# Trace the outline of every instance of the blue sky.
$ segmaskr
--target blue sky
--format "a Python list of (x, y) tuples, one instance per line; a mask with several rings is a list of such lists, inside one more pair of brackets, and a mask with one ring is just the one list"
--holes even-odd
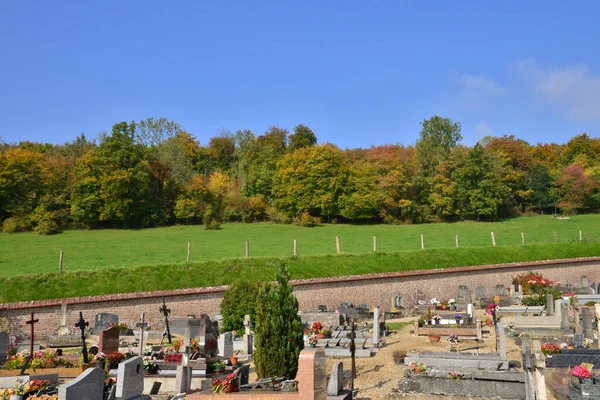
[(178, 122), (204, 144), (219, 132), (249, 129), (260, 135), (272, 124), (291, 129), (300, 122), (312, 128), (321, 142), (331, 142), (343, 148), (395, 143), (412, 144), (417, 140), (421, 121), (437, 113), (462, 123), (464, 143), (471, 145), (485, 135), (513, 134), (530, 142), (564, 142), (582, 131), (600, 137), (600, 31), (597, 27), (600, 3), (596, 1), (463, 1), (459, 2), (389, 1), (178, 1), (170, 3), (154, 1), (24, 1), (0, 3), (0, 137), (7, 142), (26, 140), (63, 143), (83, 132), (90, 138), (118, 122), (161, 116)]

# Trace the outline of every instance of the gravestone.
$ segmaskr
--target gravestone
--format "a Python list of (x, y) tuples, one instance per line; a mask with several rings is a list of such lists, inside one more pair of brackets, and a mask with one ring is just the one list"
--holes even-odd
[(243, 338), (243, 348), (244, 354), (248, 354), (248, 355), (253, 353), (253, 342), (252, 327), (252, 323), (250, 315), (245, 315), (244, 323), (245, 331)]
[(208, 357), (209, 356), (218, 354), (218, 343), (217, 338), (219, 334), (218, 331), (218, 325), (216, 321), (214, 322), (206, 315), (201, 315), (200, 320), (199, 342), (200, 348), (200, 353)]
[(101, 331), (99, 337), (98, 351), (107, 355), (118, 351), (119, 345), (119, 336), (120, 332), (119, 328), (115, 326)]
[(401, 308), (405, 308), (405, 302), (403, 297), (402, 294), (399, 293), (395, 296), (394, 301), (394, 307)]
[(235, 371), (236, 376), (237, 376), (239, 381), (239, 385), (243, 385), (248, 384), (250, 364), (244, 364)]
[(594, 294), (599, 294), (598, 289), (599, 291), (599, 284), (597, 282), (593, 282), (590, 286), (593, 291)]
[(547, 366), (551, 368), (566, 368), (575, 366), (584, 363), (588, 363), (593, 364), (595, 369), (600, 368), (600, 349), (582, 348), (574, 349), (561, 349), (559, 354), (553, 354), (551, 358), (546, 358)]
[(118, 315), (109, 313), (101, 313), (97, 314), (95, 318), (94, 331), (96, 333), (109, 328), (113, 326), (113, 324), (119, 324), (119, 319)]
[(373, 347), (378, 349), (379, 345), (380, 332), (379, 317), (379, 308), (375, 306), (373, 317), (374, 315), (373, 330)]
[(548, 293), (547, 295), (546, 293), (546, 315), (549, 316), (554, 316), (555, 312), (554, 307), (554, 299), (552, 294)]
[(589, 281), (589, 279), (587, 275), (585, 275), (581, 277), (581, 288), (588, 288), (590, 286)]
[(583, 346), (584, 334), (578, 333), (577, 333), (573, 335), (573, 344), (575, 348), (582, 348)]
[(496, 323), (496, 344), (497, 352), (503, 365), (498, 368), (504, 370), (508, 369), (507, 353), (506, 346), (506, 340), (504, 328), (501, 322)]
[(338, 396), (342, 392), (343, 388), (343, 362), (336, 362), (333, 367), (329, 380), (327, 387), (327, 396)]
[(61, 303), (61, 323), (58, 329), (57, 330), (57, 335), (63, 336), (72, 334), (71, 333), (69, 328), (66, 324), (67, 314), (67, 304), (63, 303), (62, 305)]
[(593, 322), (593, 315), (592, 311), (585, 307), (582, 311), (581, 320), (582, 318), (583, 331), (584, 337), (590, 339), (594, 339)]
[(72, 381), (64, 385), (59, 386), (58, 393), (58, 400), (104, 400), (104, 383), (105, 375), (104, 371), (99, 368), (89, 368)]
[(466, 307), (467, 304), (471, 303), (471, 296), (468, 287), (465, 285), (459, 285), (458, 288), (456, 303), (457, 307), (459, 305)]
[(233, 343), (232, 336), (231, 332), (223, 332), (219, 337), (218, 342), (219, 356), (226, 358), (230, 358), (233, 354)]
[(143, 362), (141, 356), (135, 356), (118, 364), (117, 380), (116, 399), (121, 400), (136, 399), (143, 394), (144, 386), (144, 375)]
[(508, 296), (508, 293), (505, 286), (500, 284), (499, 284), (495, 286), (495, 296), (499, 296), (501, 297)]
[(10, 337), (8, 333), (6, 332), (0, 332), (0, 363), (4, 363), (7, 359), (7, 352), (10, 346)]
[(485, 301), (487, 297), (486, 296), (486, 288), (483, 286), (477, 286), (475, 290), (476, 300), (483, 301)]
[(192, 373), (192, 368), (186, 365), (178, 365), (176, 373), (176, 380), (175, 384), (176, 390), (180, 393), (187, 393), (190, 389), (191, 385)]
[(416, 306), (427, 306), (427, 298), (425, 294), (419, 288), (413, 295), (413, 305)]
[(557, 302), (560, 302), (560, 306), (561, 326), (561, 330), (566, 330), (570, 329), (570, 326), (568, 312), (568, 307), (569, 309), (568, 303), (565, 302), (560, 300), (557, 300)]

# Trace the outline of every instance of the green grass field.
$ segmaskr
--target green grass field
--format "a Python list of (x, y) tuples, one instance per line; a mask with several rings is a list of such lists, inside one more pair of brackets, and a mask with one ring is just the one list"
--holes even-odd
[(581, 229), (586, 240), (600, 241), (600, 215), (581, 215), (562, 220), (554, 219), (549, 216), (522, 217), (496, 223), (463, 222), (450, 224), (393, 225), (325, 225), (314, 228), (304, 228), (287, 225), (264, 224), (224, 224), (219, 231), (205, 231), (202, 226), (178, 226), (140, 230), (67, 231), (53, 236), (40, 236), (29, 233), (15, 234), (0, 233), (0, 277), (57, 272), (60, 249), (64, 251), (63, 271), (77, 271), (127, 267), (185, 263), (187, 250), (187, 241), (191, 241), (191, 262), (245, 257), (245, 241), (250, 240), (250, 257), (287, 257), (293, 254), (293, 240), (297, 239), (299, 256), (335, 254), (335, 236), (340, 236), (342, 253), (365, 254), (373, 252), (373, 236), (377, 236), (377, 250), (381, 252), (420, 250), (420, 235), (424, 234), (425, 249), (455, 248), (455, 234), (459, 235), (459, 247), (491, 247), (490, 232), (494, 232), (498, 246), (521, 245), (521, 231), (525, 234), (526, 244), (548, 244), (554, 242), (554, 231), (558, 234), (561, 243), (577, 240)]

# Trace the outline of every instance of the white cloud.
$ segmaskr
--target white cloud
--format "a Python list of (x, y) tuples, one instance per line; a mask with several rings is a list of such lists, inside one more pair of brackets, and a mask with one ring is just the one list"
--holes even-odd
[(517, 62), (517, 69), (533, 86), (536, 94), (540, 97), (541, 101), (554, 105), (570, 119), (579, 122), (600, 120), (600, 75), (594, 75), (586, 65), (567, 66), (556, 68), (541, 68), (533, 58)]
[(474, 129), (477, 134), (482, 138), (486, 136), (492, 136), (492, 132), (488, 124), (484, 122), (481, 122), (476, 125)]
[(463, 103), (467, 108), (478, 108), (489, 101), (493, 97), (505, 95), (507, 93), (507, 89), (498, 85), (491, 79), (484, 75), (477, 75), (466, 73), (462, 74), (453, 74), (452, 79), (461, 88), (460, 96)]

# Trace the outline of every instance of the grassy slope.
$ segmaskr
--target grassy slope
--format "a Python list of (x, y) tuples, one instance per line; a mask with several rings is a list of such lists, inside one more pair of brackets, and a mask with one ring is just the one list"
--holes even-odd
[(466, 222), (450, 224), (394, 225), (326, 225), (316, 228), (302, 228), (286, 225), (262, 224), (225, 224), (220, 231), (205, 231), (202, 226), (179, 226), (132, 231), (118, 230), (83, 231), (68, 231), (54, 236), (44, 237), (27, 233), (10, 235), (0, 233), (0, 277), (57, 272), (59, 251), (64, 250), (65, 257), (63, 265), (65, 271), (95, 271), (106, 268), (182, 264), (185, 260), (188, 240), (192, 242), (191, 261), (196, 262), (237, 258), (244, 256), (244, 241), (250, 240), (251, 257), (278, 257), (291, 255), (293, 239), (297, 239), (300, 256), (335, 254), (335, 235), (340, 236), (343, 253), (372, 253), (372, 237), (377, 236), (378, 251), (389, 252), (416, 250), (420, 249), (420, 235), (424, 233), (426, 249), (455, 248), (455, 234), (459, 233), (460, 247), (491, 247), (490, 232), (494, 231), (498, 246), (521, 245), (520, 232), (525, 232), (527, 244), (548, 244), (554, 241), (554, 230), (558, 233), (561, 242), (568, 242), (577, 237), (580, 229), (584, 232), (585, 239), (600, 240), (600, 215), (584, 215), (565, 220), (556, 220), (549, 216), (517, 218), (498, 223), (484, 223)]
[[(252, 280), (272, 280), (275, 272), (274, 259), (264, 258), (252, 258), (198, 263), (107, 269), (92, 271), (68, 272), (29, 276), (20, 276), (0, 279), (0, 301), (7, 302), (104, 294), (218, 285), (226, 284), (235, 279)], [(409, 270), (451, 267), (470, 265), (592, 256), (600, 255), (600, 242), (584, 242), (571, 243), (467, 248), (439, 249), (356, 255), (328, 255), (293, 257), (289, 259), (289, 266), (294, 279)]]

